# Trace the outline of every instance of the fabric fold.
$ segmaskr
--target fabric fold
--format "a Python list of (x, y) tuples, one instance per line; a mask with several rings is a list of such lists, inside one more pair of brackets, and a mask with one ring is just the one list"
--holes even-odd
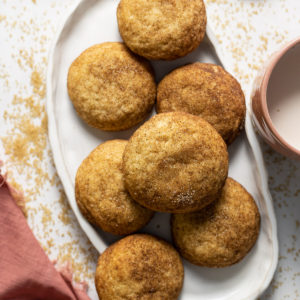
[(77, 288), (72, 286), (72, 279), (67, 276), (62, 276), (55, 268), (41, 247), (30, 229), (22, 212), (15, 202), (11, 194), (10, 189), (3, 175), (0, 174), (0, 300), (6, 300), (10, 299), (27, 300), (86, 300), (90, 299), (85, 292)]

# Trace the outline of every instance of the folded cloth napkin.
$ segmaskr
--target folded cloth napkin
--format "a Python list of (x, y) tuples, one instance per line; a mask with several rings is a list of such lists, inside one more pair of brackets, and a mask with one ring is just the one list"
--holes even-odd
[(18, 300), (86, 300), (90, 299), (83, 290), (72, 287), (71, 278), (61, 275), (55, 268), (46, 255), (31, 231), (22, 212), (13, 199), (10, 187), (6, 182), (4, 177), (0, 174), (0, 300), (7, 300), (9, 299)]

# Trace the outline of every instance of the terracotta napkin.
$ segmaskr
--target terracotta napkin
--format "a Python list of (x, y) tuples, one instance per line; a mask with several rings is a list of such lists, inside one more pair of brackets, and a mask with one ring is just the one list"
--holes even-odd
[(6, 299), (20, 300), (86, 300), (90, 299), (83, 290), (72, 287), (71, 278), (57, 272), (32, 233), (22, 212), (13, 199), (10, 186), (6, 182), (0, 172), (0, 300), (8, 300)]

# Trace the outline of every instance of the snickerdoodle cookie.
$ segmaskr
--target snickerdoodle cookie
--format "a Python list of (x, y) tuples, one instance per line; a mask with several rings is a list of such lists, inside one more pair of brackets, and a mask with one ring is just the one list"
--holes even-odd
[(221, 137), (211, 125), (200, 117), (180, 112), (157, 114), (139, 128), (130, 139), (124, 151), (123, 160), (123, 168), (125, 185), (132, 198), (144, 206), (155, 211), (184, 213), (199, 210), (217, 198), (221, 191), (227, 177), (228, 165), (228, 155), (226, 145)]
[(135, 234), (122, 239), (105, 250), (100, 256), (96, 270), (95, 283), (100, 300), (138, 300), (177, 300), (182, 287), (184, 274), (183, 266), (179, 255), (171, 245), (158, 238), (144, 234)]
[(214, 126), (228, 144), (234, 140), (243, 127), (246, 111), (244, 95), (240, 85), (237, 80), (220, 66), (206, 63), (194, 63), (178, 68), (163, 78), (158, 87), (157, 102), (157, 112), (182, 111), (200, 116)]
[(76, 201), (83, 215), (92, 223), (99, 226), (103, 230), (112, 234), (123, 235), (134, 232), (143, 227), (153, 216), (153, 212), (141, 206), (133, 200), (125, 189), (121, 169), (123, 151), (128, 141), (122, 140), (113, 140), (104, 143), (95, 148), (81, 164), (76, 174), (75, 187)]
[(127, 46), (134, 52), (148, 59), (159, 60), (157, 59), (170, 60), (184, 56), (195, 49), (200, 43), (205, 35), (206, 25), (206, 12), (203, 0), (163, 0), (121, 0), (117, 10), (117, 15), (119, 30), (122, 37)]
[(113, 42), (109, 42), (101, 44), (95, 45), (86, 50), (71, 64), (68, 74), (67, 84), (69, 96), (79, 116), (87, 123), (91, 126), (100, 129), (110, 131), (125, 130), (135, 125), (144, 119), (150, 111), (154, 104), (156, 96), (156, 86), (153, 73), (149, 62), (133, 54), (123, 43)]
[(259, 234), (260, 222), (260, 215), (256, 204), (251, 195), (237, 182), (230, 178), (228, 178), (223, 189), (221, 197), (213, 203), (196, 213), (184, 214), (176, 214), (172, 215), (171, 222), (173, 239), (176, 246), (182, 256), (192, 263), (200, 266), (215, 267), (225, 267), (238, 262), (248, 253), (255, 243)]

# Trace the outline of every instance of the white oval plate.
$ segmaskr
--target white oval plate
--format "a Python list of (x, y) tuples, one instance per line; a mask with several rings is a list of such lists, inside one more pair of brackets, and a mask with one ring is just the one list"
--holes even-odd
[[(96, 229), (85, 220), (77, 207), (74, 195), (74, 180), (77, 169), (83, 159), (99, 144), (109, 139), (122, 138), (128, 139), (136, 128), (123, 132), (109, 133), (90, 128), (79, 119), (68, 97), (66, 85), (68, 68), (72, 62), (83, 50), (95, 44), (107, 41), (121, 41), (117, 27), (116, 10), (119, 0), (82, 0), (70, 12), (57, 36), (50, 54), (47, 81), (47, 108), (49, 127), (49, 136), (57, 170), (62, 182), (70, 204), (81, 226), (97, 250), (101, 253), (113, 242), (119, 238)], [(267, 287), (273, 276), (278, 261), (278, 245), (275, 218), (271, 198), (268, 191), (267, 182), (267, 175), (265, 171), (260, 148), (258, 144), (248, 114), (246, 124), (247, 137), (244, 133), (229, 147), (230, 159), (229, 175), (245, 186), (255, 199), (259, 207), (262, 218), (260, 235), (256, 244), (244, 260), (234, 266), (222, 269), (213, 269), (197, 267), (184, 261), (185, 271), (185, 278), (183, 290), (180, 299), (189, 300), (224, 300), (256, 299)], [(210, 62), (226, 65), (221, 49), (217, 43), (212, 32), (208, 27), (207, 33), (208, 37), (199, 48), (184, 58), (169, 62), (153, 62), (157, 80), (158, 81), (167, 73), (173, 69), (184, 64), (197, 61)], [(142, 231), (160, 236), (171, 242), (169, 220), (169, 214), (157, 213), (151, 222)]]

